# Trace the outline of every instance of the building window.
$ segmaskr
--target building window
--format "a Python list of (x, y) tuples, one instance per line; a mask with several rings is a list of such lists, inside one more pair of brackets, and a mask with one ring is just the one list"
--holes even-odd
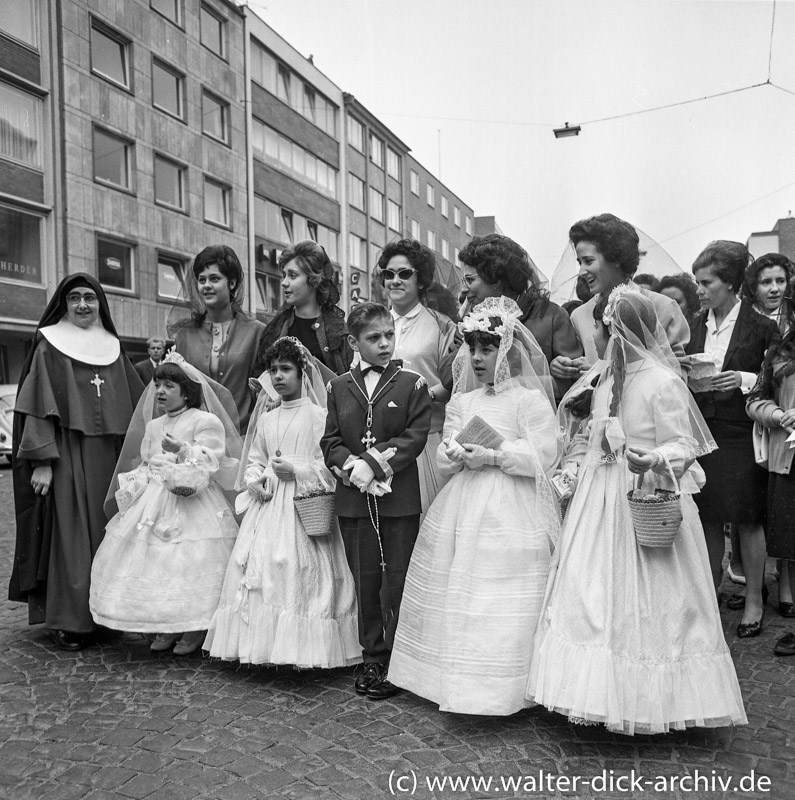
[(419, 221), (415, 219), (412, 219), (410, 224), (411, 234), (411, 238), (415, 240), (419, 241), (421, 237), (421, 230)]
[(40, 99), (4, 83), (0, 83), (0, 157), (9, 159), (37, 167), (41, 167), (41, 156), (40, 147), (42, 104)]
[(472, 236), (472, 219), (468, 214), (465, 218), (465, 231), (467, 235)]
[(226, 58), (225, 29), (226, 20), (207, 6), (201, 5), (201, 43), (210, 50), (222, 58)]
[(349, 172), (349, 203), (354, 207), (362, 211), (365, 211), (365, 184), (361, 179)]
[(370, 186), (369, 192), (370, 215), (375, 219), (383, 223), (385, 219), (384, 202), (384, 196), (381, 192)]
[(154, 161), (154, 187), (155, 201), (181, 210), (185, 210), (185, 167), (161, 156), (156, 155)]
[(157, 271), (158, 275), (158, 296), (171, 300), (180, 299), (187, 274), (187, 264), (185, 260), (165, 255), (158, 255)]
[(384, 165), (384, 142), (372, 133), (370, 135), (370, 158), (371, 162), (382, 169)]
[(435, 189), (430, 183), (426, 185), (426, 201), (428, 206), (435, 207)]
[(400, 180), (400, 170), (401, 160), (400, 155), (391, 148), (387, 146), (387, 171), (390, 176), (397, 180)]
[(454, 249), (453, 264), (458, 264), (459, 259), (460, 249), (456, 247)]
[(278, 311), (281, 304), (281, 281), (279, 276), (273, 274), (256, 272), (257, 298), (257, 311), (268, 313), (274, 313)]
[(151, 8), (174, 23), (180, 25), (180, 0), (150, 0), (150, 4)]
[(348, 140), (349, 144), (360, 152), (364, 153), (364, 128), (363, 124), (349, 114), (347, 118), (348, 136)]
[(99, 128), (94, 128), (94, 176), (95, 180), (128, 190), (132, 189), (131, 181), (132, 142), (124, 139)]
[(39, 49), (38, 22), (38, 0), (16, 0), (13, 4), (13, 13), (4, 13), (0, 19), (0, 30), (15, 39), (24, 43), (35, 49)]
[(202, 130), (206, 134), (225, 143), (229, 144), (229, 104), (203, 89), (202, 100)]
[(460, 210), (458, 206), (454, 206), (454, 224), (460, 228), (461, 224), (461, 219)]
[(230, 195), (231, 191), (229, 187), (213, 180), (205, 177), (204, 184), (204, 220), (226, 227), (230, 227)]
[(359, 269), (364, 269), (366, 262), (366, 243), (364, 239), (350, 232), (349, 237), (349, 258), (350, 266)]
[(441, 253), (444, 259), (449, 260), (449, 240), (442, 238), (441, 241)]
[(433, 251), (437, 250), (436, 249), (436, 235), (434, 231), (428, 229), (427, 234), (427, 247)]
[(130, 41), (98, 21), (94, 19), (92, 23), (91, 36), (91, 71), (127, 89), (131, 89), (130, 78)]
[(153, 58), (152, 67), (152, 97), (154, 106), (180, 119), (184, 119), (184, 76), (180, 73), (158, 60)]
[(277, 64), (276, 60), (267, 50), (254, 40), (252, 40), (251, 55), (251, 76), (254, 81), (272, 93), (276, 94), (276, 86)]
[(449, 207), (448, 198), (442, 194), (441, 199), (441, 213), (443, 217), (448, 218), (449, 216)]
[(42, 284), (41, 217), (6, 206), (0, 205), (0, 258), (0, 280), (8, 280), (19, 281), (30, 284)]
[(387, 200), (388, 227), (400, 233), (401, 229), (401, 209), (399, 205), (392, 200)]
[(100, 283), (106, 287), (128, 292), (132, 292), (134, 288), (133, 284), (134, 250), (133, 245), (113, 239), (97, 236), (97, 273)]
[(412, 193), (419, 196), (419, 177), (418, 173), (413, 170), (410, 170), (410, 188)]

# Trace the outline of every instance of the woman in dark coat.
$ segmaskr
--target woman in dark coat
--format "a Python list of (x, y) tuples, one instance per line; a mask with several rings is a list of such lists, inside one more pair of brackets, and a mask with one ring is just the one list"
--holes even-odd
[(78, 273), (66, 277), (57, 288), (38, 325), (34, 346), (23, 367), (15, 409), (13, 440), (13, 467), (17, 538), (8, 599), (28, 603), (30, 624), (43, 623), (55, 644), (63, 650), (80, 650), (95, 629), (88, 605), (91, 563), (104, 535), (106, 520), (103, 505), (122, 441), (144, 385), (123, 352), (100, 284), (90, 274)]
[(719, 447), (717, 451), (699, 459), (708, 481), (696, 499), (704, 529), (716, 590), (722, 579), (722, 561), (725, 545), (723, 527), (725, 523), (737, 523), (747, 588), (743, 616), (737, 631), (739, 638), (755, 637), (761, 633), (764, 610), (762, 592), (766, 552), (763, 526), (767, 499), (767, 471), (756, 464), (752, 440), (753, 423), (746, 414), (746, 397), (753, 388), (768, 348), (778, 340), (778, 329), (774, 322), (756, 313), (749, 303), (741, 303), (737, 297), (750, 257), (744, 245), (729, 241), (716, 241), (707, 246), (692, 264), (703, 312), (692, 322), (687, 354), (705, 353), (718, 372), (709, 379), (709, 388), (694, 393), (698, 405)]
[(337, 305), (340, 296), (336, 285), (334, 269), (323, 247), (308, 239), (285, 250), (279, 260), (284, 298), (284, 307), (267, 326), (261, 340), (258, 357), (251, 377), (257, 378), (264, 369), (264, 354), (277, 339), (288, 335), (297, 338), (328, 371), (323, 377), (328, 378), (347, 372), (354, 355), (347, 341), (344, 312)]

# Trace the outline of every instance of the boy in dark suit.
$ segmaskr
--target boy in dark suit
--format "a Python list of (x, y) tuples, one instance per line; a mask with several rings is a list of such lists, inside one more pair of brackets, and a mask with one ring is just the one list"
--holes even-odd
[[(425, 445), (431, 422), (432, 404), (424, 378), (391, 360), (395, 344), (394, 323), (387, 308), (377, 303), (363, 303), (350, 312), (347, 322), (349, 344), (361, 357), (360, 364), (328, 383), (328, 418), (321, 446), (327, 466), (339, 476), (336, 492), (336, 508), (347, 557), (355, 581), (359, 611), (359, 637), (363, 650), (364, 669), (355, 682), (356, 691), (374, 699), (385, 699), (400, 691), (387, 680), (387, 669), (407, 569), (419, 528), (421, 505), (417, 460)], [(386, 607), (381, 604), (381, 583), (386, 578)], [(391, 481), (391, 492), (385, 489)]]

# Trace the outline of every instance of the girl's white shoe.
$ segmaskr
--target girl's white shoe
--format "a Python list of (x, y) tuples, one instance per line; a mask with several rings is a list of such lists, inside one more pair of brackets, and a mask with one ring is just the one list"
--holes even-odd
[(205, 637), (206, 631), (199, 631), (185, 632), (174, 647), (173, 654), (179, 656), (188, 655), (199, 649)]
[(170, 649), (180, 638), (183, 635), (179, 633), (173, 634), (167, 634), (161, 633), (156, 635), (155, 639), (150, 643), (150, 651), (155, 652), (164, 652)]

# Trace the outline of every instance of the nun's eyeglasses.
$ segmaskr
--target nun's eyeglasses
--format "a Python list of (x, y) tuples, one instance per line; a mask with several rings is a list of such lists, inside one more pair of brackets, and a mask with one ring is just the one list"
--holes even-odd
[(71, 305), (79, 305), (81, 301), (82, 301), (89, 305), (98, 303), (98, 297), (93, 293), (79, 294), (81, 293), (69, 293), (66, 297), (66, 302)]

